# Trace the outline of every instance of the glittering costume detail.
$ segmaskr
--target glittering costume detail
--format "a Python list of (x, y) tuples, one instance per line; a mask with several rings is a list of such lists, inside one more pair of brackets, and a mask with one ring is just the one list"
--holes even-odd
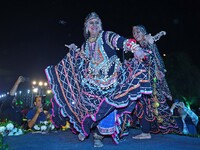
[[(65, 124), (68, 119), (74, 129), (78, 132), (88, 136), (91, 128), (95, 126), (104, 118), (117, 109), (121, 110), (116, 112), (118, 116), (123, 115), (124, 112), (131, 112), (134, 108), (135, 100), (141, 96), (141, 94), (151, 94), (151, 87), (149, 82), (142, 82), (144, 81), (148, 81), (148, 76), (142, 63), (136, 63), (137, 61), (133, 59), (128, 62), (130, 63), (123, 64), (120, 62), (115, 51), (118, 48), (122, 49), (125, 38), (122, 37), (112, 32), (101, 32), (94, 44), (87, 41), (83, 45), (81, 51), (72, 50), (55, 66), (48, 66), (45, 70), (48, 80), (54, 93), (52, 122), (53, 121), (57, 127)], [(110, 132), (110, 133), (114, 139), (116, 137), (116, 133)], [(112, 40), (117, 40), (117, 47), (114, 41)], [(113, 125), (117, 126), (118, 125), (115, 121)]]
[(131, 52), (135, 52), (139, 46), (137, 46), (139, 45), (135, 43), (137, 42), (133, 39), (129, 39), (125, 42), (124, 47), (124, 51), (130, 51), (131, 49)]
[[(158, 51), (156, 44), (148, 44), (148, 43), (144, 41), (140, 43), (140, 44), (148, 55), (146, 61), (144, 62), (153, 90), (152, 96), (148, 96), (144, 95), (142, 97), (136, 106), (136, 110), (135, 110), (134, 114), (136, 114), (138, 118), (143, 118), (144, 116), (146, 120), (151, 123), (151, 127), (150, 132), (157, 133), (159, 132), (164, 133), (174, 132), (179, 133), (180, 130), (177, 125), (170, 112), (170, 108), (166, 102), (167, 99), (171, 100), (171, 94), (168, 85), (164, 76), (166, 71), (165, 68), (163, 61)], [(146, 109), (143, 108), (146, 107)]]

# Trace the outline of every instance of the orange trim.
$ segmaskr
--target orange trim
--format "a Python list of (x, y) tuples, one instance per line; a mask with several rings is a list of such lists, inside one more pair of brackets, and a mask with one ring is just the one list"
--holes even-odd
[(113, 98), (116, 99), (117, 99), (122, 97), (128, 94), (128, 92), (129, 92), (139, 87), (140, 85), (141, 84), (136, 84), (138, 85), (135, 85), (130, 88), (126, 90), (127, 91), (121, 94), (118, 94), (118, 95)]
[(137, 73), (133, 75), (132, 74), (132, 78), (134, 78), (141, 74), (141, 73), (146, 72), (146, 70), (142, 70)]

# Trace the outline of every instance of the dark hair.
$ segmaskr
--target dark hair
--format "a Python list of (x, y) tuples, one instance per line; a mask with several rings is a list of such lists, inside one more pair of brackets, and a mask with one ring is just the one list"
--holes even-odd
[(144, 34), (147, 34), (147, 31), (144, 25), (137, 25), (132, 27), (134, 28), (132, 29), (136, 28), (137, 29)]
[(43, 96), (36, 95), (33, 102), (36, 102), (36, 99), (39, 97), (43, 98), (41, 97)]
[(179, 99), (175, 99), (174, 102), (177, 103), (175, 102), (180, 102), (180, 100)]

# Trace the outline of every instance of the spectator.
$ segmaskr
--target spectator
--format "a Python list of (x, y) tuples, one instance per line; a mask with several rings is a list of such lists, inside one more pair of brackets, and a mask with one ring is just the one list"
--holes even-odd
[(40, 96), (36, 96), (34, 100), (34, 103), (35, 107), (28, 112), (27, 116), (28, 126), (29, 128), (33, 128), (34, 125), (39, 124), (41, 124), (39, 123), (47, 120), (47, 116), (48, 114), (43, 110), (42, 97)]
[(19, 125), (22, 125), (23, 122), (22, 121), (23, 116), (21, 112), (21, 109), (15, 105), (16, 100), (15, 95), (16, 92), (20, 84), (21, 83), (25, 81), (25, 78), (23, 76), (19, 76), (17, 80), (14, 85), (10, 91), (9, 96), (8, 94), (6, 98), (0, 105), (0, 119), (1, 121), (5, 121), (6, 119), (14, 122), (15, 123)]
[(199, 120), (197, 115), (191, 110), (187, 108), (183, 102), (180, 102), (177, 98), (171, 107), (170, 110), (172, 114), (174, 114), (174, 110), (176, 107), (178, 114), (179, 115), (180, 115), (182, 123), (181, 127), (180, 127), (182, 130), (183, 134), (197, 134), (196, 126), (197, 126)]

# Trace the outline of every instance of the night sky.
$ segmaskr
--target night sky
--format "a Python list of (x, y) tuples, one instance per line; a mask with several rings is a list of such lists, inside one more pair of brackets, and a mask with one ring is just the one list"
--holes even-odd
[(167, 35), (161, 38), (157, 43), (160, 53), (186, 52), (196, 66), (200, 68), (198, 53), (200, 49), (199, 43), (200, 29), (200, 10), (196, 0), (152, 0), (148, 1), (134, 0), (118, 0), (121, 2), (110, 0), (92, 0), (94, 1), (82, 0), (78, 1), (74, 0), (42, 0), (38, 1), (34, 0), (6, 0), (0, 2), (0, 86), (0, 93), (9, 91), (12, 86), (19, 75), (23, 75), (31, 80), (37, 80), (46, 78), (44, 70), (48, 65), (56, 65), (66, 54), (69, 50), (63, 45), (73, 43), (79, 46), (83, 43), (83, 26), (84, 20), (88, 13), (95, 11), (101, 18), (103, 25), (103, 29), (113, 31), (125, 37), (130, 38), (132, 37), (132, 26), (134, 25), (143, 24), (152, 35), (162, 30), (166, 31)]

